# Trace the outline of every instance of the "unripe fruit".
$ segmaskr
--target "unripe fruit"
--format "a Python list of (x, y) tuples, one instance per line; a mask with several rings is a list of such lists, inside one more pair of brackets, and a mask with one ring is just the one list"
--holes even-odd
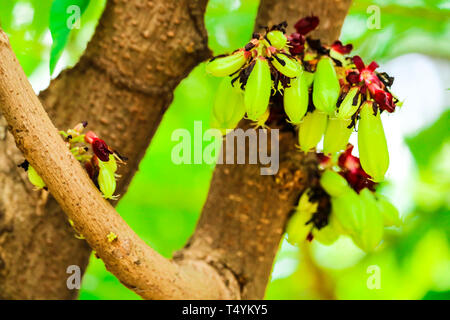
[(401, 223), (401, 222), (398, 209), (384, 196), (382, 195), (377, 195), (377, 204), (380, 211), (383, 217), (384, 225), (388, 227), (393, 226), (399, 227)]
[(373, 251), (378, 245), (382, 239), (383, 235), (384, 226), (383, 221), (383, 216), (379, 210), (374, 194), (368, 189), (366, 188), (361, 191), (359, 196), (361, 200), (362, 210), (361, 219), (360, 232), (352, 235), (352, 238), (356, 245), (357, 245), (363, 250), (367, 252)]
[(361, 216), (362, 212), (361, 201), (357, 193), (352, 189), (351, 189), (337, 197), (331, 197), (332, 211), (337, 221), (344, 231), (346, 233), (351, 235), (356, 234), (361, 230)]
[(243, 50), (242, 50), (230, 55), (225, 57), (217, 58), (207, 63), (206, 68), (206, 72), (218, 77), (224, 77), (234, 73), (240, 69), (245, 63), (247, 59), (246, 60), (245, 54)]
[(312, 224), (305, 224), (311, 220), (313, 214), (317, 211), (318, 203), (312, 203), (309, 201), (308, 190), (302, 194), (295, 212), (289, 221), (287, 225), (286, 232), (288, 236), (287, 241), (293, 245), (295, 245), (305, 241), (308, 235), (312, 228)]
[(242, 118), (244, 117), (245, 113), (244, 101), (243, 94), (239, 88), (232, 86), (229, 78), (227, 77), (222, 80), (217, 91), (212, 111), (211, 126), (220, 130), (225, 133), (227, 129), (234, 129)]
[(44, 181), (42, 179), (38, 174), (34, 168), (30, 165), (29, 164), (27, 172), (29, 181), (36, 187), (39, 189), (41, 189), (45, 187), (46, 185)]
[(326, 129), (328, 115), (318, 110), (315, 110), (311, 113), (307, 113), (303, 119), (299, 127), (299, 144), (302, 151), (307, 152), (316, 146), (320, 141)]
[(118, 167), (117, 168), (117, 163), (115, 158), (114, 155), (110, 154), (109, 156), (109, 160), (108, 162), (104, 162), (105, 166), (108, 166), (109, 170), (113, 172), (114, 173), (116, 172)]
[(361, 101), (361, 94), (360, 96), (359, 94), (357, 99), (356, 96), (360, 90), (359, 87), (354, 87), (349, 90), (349, 91), (342, 102), (337, 112), (337, 118), (342, 119), (351, 119), (352, 117), (358, 109)]
[(245, 108), (249, 119), (256, 122), (264, 113), (268, 107), (271, 94), (272, 81), (271, 79), (270, 68), (266, 59), (261, 57), (259, 57), (256, 61), (253, 69), (247, 81), (244, 94)]
[(389, 155), (384, 131), (379, 112), (375, 115), (373, 110), (371, 102), (364, 103), (360, 112), (360, 119), (358, 129), (358, 145), (361, 164), (364, 171), (372, 177), (375, 182), (379, 182), (384, 180), (384, 176), (389, 166)]
[(290, 78), (293, 78), (297, 76), (301, 70), (301, 66), (295, 58), (291, 58), (283, 54), (276, 54), (278, 55), (274, 55), (274, 59), (272, 61), (273, 66), (281, 73), (286, 76)]
[(98, 161), (99, 165), (99, 169), (98, 182), (100, 189), (103, 194), (104, 198), (109, 199), (113, 198), (114, 193), (116, 188), (116, 182), (114, 173), (108, 165), (100, 160)]
[(324, 154), (334, 154), (340, 151), (345, 150), (350, 137), (353, 130), (348, 128), (353, 120), (349, 120), (334, 118), (329, 118), (328, 121), (327, 128), (325, 132), (324, 141), (324, 146), (323, 150)]
[(331, 59), (327, 57), (322, 57), (320, 61), (318, 62), (317, 67), (315, 74), (313, 86), (313, 102), (316, 108), (321, 111), (325, 112), (331, 115), (333, 115), (336, 109), (336, 104), (339, 97), (340, 91), (340, 86), (338, 78), (335, 70), (334, 65)]
[(283, 32), (278, 30), (273, 30), (275, 31), (271, 31), (267, 34), (267, 38), (270, 42), (271, 46), (272, 46), (279, 50), (283, 49), (286, 45), (287, 43), (287, 39)]
[(333, 219), (332, 221), (330, 216), (329, 224), (319, 230), (315, 228), (314, 228), (312, 232), (314, 239), (321, 243), (325, 245), (330, 245), (334, 243), (339, 237), (340, 235), (339, 231), (334, 224)]
[(296, 78), (290, 80), (290, 87), (284, 89), (284, 109), (291, 123), (295, 124), (295, 125), (299, 124), (306, 113), (308, 106), (309, 96), (307, 80), (305, 76), (305, 72), (300, 71)]
[(352, 190), (348, 183), (347, 183), (346, 179), (336, 172), (332, 170), (325, 170), (320, 179), (320, 183), (324, 190), (332, 197), (337, 197), (342, 195)]

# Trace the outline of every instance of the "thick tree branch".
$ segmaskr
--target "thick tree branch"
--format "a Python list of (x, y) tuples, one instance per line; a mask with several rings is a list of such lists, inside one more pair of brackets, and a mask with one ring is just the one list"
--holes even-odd
[[(104, 200), (84, 170), (71, 154), (34, 93), (9, 44), (6, 35), (0, 30), (0, 99), (2, 112), (15, 139), (17, 145), (31, 165), (35, 168), (45, 181), (49, 190), (75, 225), (76, 230), (85, 236), (88, 243), (102, 259), (109, 270), (117, 276), (123, 284), (147, 299), (227, 298), (231, 297), (214, 269), (204, 264), (196, 263), (178, 265), (162, 257), (145, 244), (127, 225), (108, 202)], [(119, 237), (115, 241), (109, 242), (107, 236), (111, 231)]]
[[(201, 61), (209, 56), (206, 32), (203, 25), (203, 17), (207, 0), (113, 0), (108, 2), (95, 34), (84, 55), (76, 67), (61, 74), (40, 97), (55, 126), (61, 129), (66, 129), (83, 120), (89, 121), (89, 128), (95, 131), (113, 147), (129, 158), (127, 165), (121, 167), (122, 178), (119, 182), (117, 193), (124, 194), (160, 122), (165, 111), (172, 101), (172, 93), (179, 82)], [(11, 134), (0, 135), (0, 299), (66, 299), (76, 296), (77, 291), (67, 289), (66, 282), (68, 265), (78, 265), (84, 273), (91, 251), (85, 242), (74, 238), (74, 234), (61, 209), (53, 198), (32, 190), (23, 173), (17, 166), (24, 158), (17, 149)], [(5, 132), (5, 128), (0, 117), (0, 131)]]

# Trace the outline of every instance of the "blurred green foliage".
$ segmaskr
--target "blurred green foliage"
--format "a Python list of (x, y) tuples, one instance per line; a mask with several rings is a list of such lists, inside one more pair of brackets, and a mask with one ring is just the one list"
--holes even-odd
[[(449, 217), (450, 163), (449, 113), (447, 110), (436, 123), (406, 140), (417, 165), (411, 174), (417, 176), (413, 189), (415, 202), (410, 212), (405, 213), (405, 224), (403, 229), (391, 229), (381, 248), (375, 254), (365, 255), (344, 237), (331, 247), (325, 247), (315, 242), (298, 248), (282, 243), (266, 295), (268, 299), (319, 299), (323, 298), (364, 299), (420, 298), (429, 299), (450, 299)], [(182, 247), (192, 233), (207, 194), (214, 165), (174, 165), (171, 160), (171, 151), (176, 142), (170, 140), (174, 129), (185, 128), (192, 132), (194, 120), (202, 120), (203, 130), (208, 129), (210, 111), (218, 80), (205, 75), (202, 63), (176, 89), (174, 101), (166, 114), (127, 193), (119, 204), (118, 211), (135, 231), (150, 245), (167, 258)], [(450, 8), (446, 0), (379, 0), (375, 1), (359, 0), (354, 2), (343, 28), (342, 41), (354, 43), (357, 52), (366, 60), (374, 59), (386, 61), (404, 53), (417, 52), (449, 59)], [(27, 75), (35, 82), (46, 82), (49, 78), (50, 49), (52, 41), (49, 29), (52, 0), (0, 0), (0, 24), (10, 37), (11, 44)], [(259, 0), (210, 0), (205, 19), (211, 49), (217, 54), (233, 51), (247, 42), (252, 31)], [(92, 256), (81, 290), (81, 299), (135, 299), (139, 297), (120, 284), (116, 278), (106, 271), (102, 262)], [(84, 50), (104, 7), (106, 0), (90, 1), (82, 17), (80, 29), (70, 32), (67, 45), (55, 70), (74, 65)], [(371, 290), (367, 287), (368, 266), (378, 266), (382, 275), (381, 289)], [(367, 29), (367, 21), (373, 12), (367, 9), (374, 4), (380, 9), (380, 29)]]

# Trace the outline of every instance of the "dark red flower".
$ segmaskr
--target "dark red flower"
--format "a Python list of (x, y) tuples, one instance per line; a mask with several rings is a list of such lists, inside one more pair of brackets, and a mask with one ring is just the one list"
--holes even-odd
[(291, 46), (290, 48), (290, 52), (292, 55), (296, 55), (301, 54), (304, 50), (304, 45), (306, 41), (305, 36), (299, 33), (292, 33), (288, 38), (288, 40)]
[(318, 17), (316, 16), (310, 16), (300, 19), (294, 26), (294, 27), (299, 34), (305, 35), (317, 28), (317, 25), (318, 27), (320, 21)]
[(91, 144), (94, 153), (100, 160), (104, 162), (108, 162), (109, 160), (109, 155), (114, 153), (113, 152), (108, 146), (105, 142), (105, 141), (99, 138), (98, 137), (94, 132), (90, 131), (86, 133), (85, 137), (85, 141)]
[(335, 51), (341, 54), (346, 54), (350, 53), (353, 49), (353, 45), (352, 44), (348, 44), (344, 46), (341, 41), (337, 40), (332, 44), (331, 48)]
[(393, 100), (393, 98), (392, 94), (384, 90), (379, 89), (378, 88), (373, 95), (374, 100), (375, 100), (380, 108), (381, 109), (391, 113), (394, 112), (396, 106)]
[(394, 112), (396, 106), (392, 95), (386, 88), (385, 84), (381, 81), (375, 70), (380, 66), (374, 61), (369, 65), (367, 67), (359, 56), (354, 56), (353, 61), (359, 72), (353, 71), (347, 74), (347, 79), (350, 83), (355, 84), (359, 82), (363, 82), (365, 87), (368, 89), (373, 99), (377, 102), (378, 106), (381, 110), (385, 110), (390, 113)]
[(348, 143), (347, 149), (340, 155), (338, 160), (338, 164), (341, 170), (340, 174), (346, 179), (349, 184), (355, 191), (359, 193), (362, 189), (367, 188), (374, 191), (375, 184), (371, 179), (370, 181), (371, 177), (362, 169), (359, 158), (352, 155), (352, 153), (354, 146)]

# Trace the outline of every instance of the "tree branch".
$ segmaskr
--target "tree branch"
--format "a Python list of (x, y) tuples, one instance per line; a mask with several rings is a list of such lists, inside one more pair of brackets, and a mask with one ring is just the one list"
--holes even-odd
[[(207, 45), (207, 36), (202, 22), (207, 0), (116, 0), (108, 2), (95, 34), (82, 58), (75, 68), (63, 72), (40, 97), (55, 126), (61, 129), (66, 129), (83, 120), (89, 120), (89, 128), (95, 131), (115, 149), (129, 158), (127, 165), (120, 168), (121, 178), (118, 183), (117, 193), (123, 196), (165, 112), (172, 100), (175, 87), (200, 62), (210, 55)], [(78, 265), (84, 273), (90, 254), (90, 249), (85, 242), (75, 238), (73, 231), (60, 207), (51, 195), (47, 198), (32, 189), (21, 169), (16, 167), (24, 159), (10, 134), (0, 136), (0, 299), (64, 299), (76, 297), (77, 291), (68, 289), (66, 285), (67, 274), (66, 270), (69, 265)], [(0, 118), (0, 131), (4, 128)]]
[[(6, 34), (0, 30), (0, 98), (3, 114), (15, 139), (17, 145), (27, 159), (45, 181), (51, 193), (74, 224), (77, 231), (85, 236), (88, 243), (102, 259), (109, 270), (119, 278), (122, 283), (147, 299), (230, 298), (225, 286), (213, 268), (197, 263), (178, 265), (162, 257), (145, 244), (127, 225), (109, 203), (104, 200), (84, 170), (71, 154), (34, 93), (9, 44)], [(119, 237), (115, 241), (109, 242), (107, 236), (111, 231)]]

